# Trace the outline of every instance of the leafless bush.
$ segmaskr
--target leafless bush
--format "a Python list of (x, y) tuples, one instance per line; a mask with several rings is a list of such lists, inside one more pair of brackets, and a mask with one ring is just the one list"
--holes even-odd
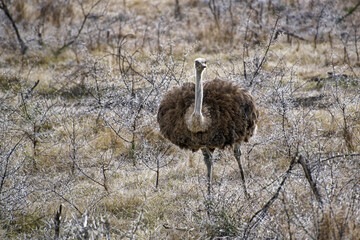
[[(358, 5), (356, 1), (242, 1), (175, 1), (182, 10), (175, 20), (173, 9), (167, 10), (171, 0), (144, 4), (140, 1), (13, 1), (0, 2), (0, 41), (0, 238), (38, 239), (45, 238), (67, 239), (126, 238), (134, 239), (157, 238), (161, 239), (222, 238), (350, 239), (359, 236), (359, 153), (360, 149), (358, 55)], [(192, 60), (196, 55), (203, 55), (210, 61), (205, 77), (209, 79), (217, 77), (234, 81), (250, 91), (257, 100), (260, 112), (258, 134), (242, 146), (249, 197), (244, 197), (236, 163), (226, 151), (215, 153), (213, 197), (206, 198), (205, 170), (198, 153), (186, 152), (174, 147), (159, 135), (156, 119), (157, 110), (162, 95), (171, 88), (193, 80)], [(13, 28), (4, 10), (6, 5), (28, 50), (23, 54), (13, 51), (20, 46)]]

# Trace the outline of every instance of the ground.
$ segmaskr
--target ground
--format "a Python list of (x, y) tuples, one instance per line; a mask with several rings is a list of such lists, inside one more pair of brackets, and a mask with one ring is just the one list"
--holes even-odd
[[(0, 239), (9, 239), (245, 239), (357, 239), (360, 234), (360, 111), (358, 34), (360, 11), (358, 1), (250, 1), (178, 0), (161, 1), (125, 0), (38, 1), (0, 0), (0, 162)], [(205, 81), (216, 77), (233, 81), (249, 91), (256, 100), (260, 114), (257, 134), (242, 146), (242, 158), (249, 197), (244, 195), (239, 170), (231, 149), (214, 152), (213, 195), (207, 197), (206, 168), (200, 151), (195, 153), (176, 147), (159, 134), (156, 116), (161, 96), (172, 87), (194, 81), (193, 61), (198, 57), (206, 57), (208, 66), (204, 74)]]

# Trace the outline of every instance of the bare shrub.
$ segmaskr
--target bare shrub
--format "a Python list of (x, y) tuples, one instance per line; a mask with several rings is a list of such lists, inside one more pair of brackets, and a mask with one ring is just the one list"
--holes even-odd
[[(287, 0), (257, 1), (195, 1), (191, 0), (175, 1), (181, 12), (174, 15), (174, 0), (150, 2), (141, 0), (115, 1), (31, 1), (5, 0), (0, 3), (0, 114), (0, 239), (115, 239), (119, 238), (140, 239), (248, 239), (269, 238), (292, 239), (358, 239), (360, 208), (359, 195), (360, 151), (358, 43), (359, 1), (291, 1)], [(201, 154), (183, 151), (170, 144), (159, 134), (156, 118), (159, 103), (163, 94), (171, 88), (193, 80), (193, 58), (205, 56), (210, 66), (203, 76), (208, 79), (217, 77), (235, 82), (250, 91), (256, 99), (260, 110), (258, 134), (242, 147), (249, 197), (243, 195), (238, 167), (229, 152), (214, 152), (213, 198), (206, 198), (206, 170), (201, 160)], [(23, 42), (28, 48), (25, 54), (13, 50), (21, 49), (15, 30), (4, 10), (6, 5)]]

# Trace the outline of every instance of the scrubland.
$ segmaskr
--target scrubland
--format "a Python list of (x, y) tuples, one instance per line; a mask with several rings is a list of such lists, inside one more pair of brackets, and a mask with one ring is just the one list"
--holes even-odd
[[(359, 50), (360, 10), (358, 1), (234, 0), (155, 0), (80, 0), (74, 1), (0, 0), (0, 239), (360, 239), (360, 70)], [(242, 146), (242, 158), (249, 197), (244, 196), (239, 170), (231, 149), (215, 152), (213, 194), (210, 199), (206, 193), (206, 170), (201, 153), (179, 149), (160, 135), (156, 117), (161, 96), (172, 87), (194, 80), (193, 59), (204, 56), (209, 62), (203, 78), (210, 80), (216, 77), (236, 82), (252, 93), (257, 102), (260, 114), (257, 135)]]

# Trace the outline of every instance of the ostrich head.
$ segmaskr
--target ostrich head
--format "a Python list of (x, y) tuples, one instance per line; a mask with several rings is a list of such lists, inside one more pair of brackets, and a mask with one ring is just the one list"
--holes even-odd
[(201, 73), (206, 67), (206, 59), (202, 58), (199, 58), (195, 59), (195, 65), (194, 63), (196, 71)]

